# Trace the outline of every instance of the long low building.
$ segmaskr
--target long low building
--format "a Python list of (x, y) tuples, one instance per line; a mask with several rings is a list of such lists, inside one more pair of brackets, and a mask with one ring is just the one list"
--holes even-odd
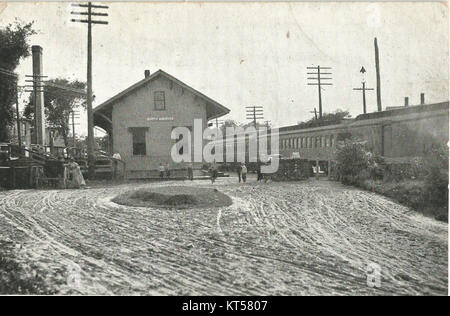
[(355, 119), (345, 120), (340, 124), (301, 129), (298, 125), (283, 127), (279, 128), (280, 148), (280, 154), (285, 157), (299, 157), (314, 161), (329, 161), (334, 159), (334, 154), (337, 141), (350, 137), (358, 137), (367, 142), (369, 149), (376, 154), (382, 155), (389, 160), (404, 160), (413, 157), (423, 156), (433, 143), (446, 144), (449, 140), (449, 101), (440, 103), (419, 105), (359, 115)]
[[(449, 102), (411, 106), (360, 115), (353, 119), (344, 119), (338, 124), (304, 128), (299, 125), (280, 127), (275, 135), (273, 131), (268, 131), (271, 136), (279, 136), (279, 155), (283, 158), (300, 158), (309, 160), (314, 164), (318, 164), (325, 169), (329, 169), (328, 164), (335, 159), (336, 146), (339, 142), (352, 137), (365, 141), (368, 147), (373, 153), (383, 156), (387, 162), (402, 162), (425, 155), (433, 144), (447, 144), (449, 140)], [(256, 158), (248, 155), (249, 139), (255, 138), (257, 134), (245, 134), (237, 137), (234, 146), (223, 146), (223, 155), (226, 156), (228, 150), (233, 150), (236, 158), (238, 149), (237, 143), (245, 143), (245, 153), (246, 161)], [(270, 148), (270, 137), (268, 137), (268, 154), (275, 154), (274, 150)]]

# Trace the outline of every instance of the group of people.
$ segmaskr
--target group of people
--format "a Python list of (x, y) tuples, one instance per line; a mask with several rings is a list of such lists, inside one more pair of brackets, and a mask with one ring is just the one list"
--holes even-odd
[[(170, 178), (171, 172), (170, 165), (168, 162), (165, 167), (161, 162), (159, 165), (159, 176), (161, 179), (165, 177), (163, 176), (166, 176), (166, 178)], [(193, 165), (192, 163), (188, 163), (187, 166), (187, 177), (189, 180), (193, 180)]]
[[(243, 161), (242, 163), (238, 164), (236, 171), (238, 176), (239, 183), (247, 181), (247, 176), (248, 170), (246, 165)], [(211, 182), (214, 183), (218, 176), (218, 164), (214, 162), (209, 165), (208, 171), (210, 175)], [(165, 167), (161, 162), (159, 165), (159, 176), (162, 180), (164, 177), (169, 178), (171, 173), (169, 162)], [(193, 180), (193, 166), (192, 162), (186, 164), (187, 176), (188, 180)], [(261, 171), (261, 164), (257, 164), (257, 181), (265, 180)]]
[[(241, 180), (245, 183), (247, 178), (247, 168), (245, 164), (246, 163), (240, 163), (242, 164), (238, 165), (237, 170), (236, 169), (238, 176), (239, 182), (240, 184)], [(261, 165), (259, 162), (257, 165), (257, 180), (258, 182), (264, 179), (261, 169)]]
[(69, 156), (66, 162), (63, 156), (59, 156), (58, 160), (59, 160), (62, 165), (65, 166), (64, 171), (65, 174), (64, 177), (66, 179), (66, 183), (67, 187), (74, 188), (83, 188), (87, 185), (85, 181), (79, 165), (74, 159), (73, 157)]

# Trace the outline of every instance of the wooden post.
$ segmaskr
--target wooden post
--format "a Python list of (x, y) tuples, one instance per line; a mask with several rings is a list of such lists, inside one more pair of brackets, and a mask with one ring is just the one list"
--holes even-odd
[(23, 154), (22, 153), (21, 148), (22, 147), (21, 132), (20, 120), (19, 113), (19, 103), (18, 90), (19, 88), (17, 83), (16, 85), (16, 96), (15, 94), (16, 100), (16, 115), (17, 127), (17, 131), (19, 150), (19, 155)]
[(76, 148), (76, 143), (75, 128), (75, 121), (74, 123), (75, 114), (73, 110), (72, 113), (72, 126), (73, 142), (73, 147)]
[(316, 160), (316, 178), (318, 181), (319, 175), (319, 160)]
[(377, 92), (377, 103), (378, 111), (382, 111), (381, 94), (380, 72), (379, 57), (379, 53), (377, 41), (377, 38), (374, 39), (375, 53), (375, 64), (376, 68)]
[(318, 78), (317, 76), (318, 81), (318, 85), (319, 99), (319, 118), (322, 118), (322, 104), (321, 91), (320, 70), (320, 66), (318, 66)]
[(87, 77), (87, 105), (88, 127), (88, 142), (87, 146), (88, 154), (88, 176), (89, 180), (93, 180), (95, 177), (95, 156), (94, 152), (95, 148), (94, 141), (94, 127), (93, 120), (92, 97), (92, 37), (91, 12), (92, 8), (91, 5), (91, 1), (88, 4), (88, 44)]
[(328, 180), (330, 180), (331, 172), (331, 160), (328, 160), (328, 165), (327, 172)]
[(365, 87), (365, 83), (363, 80), (362, 84), (363, 88), (362, 86), (363, 92), (363, 113), (365, 114), (367, 113), (366, 108), (366, 97), (365, 93), (366, 89)]
[(12, 184), (12, 189), (15, 189), (16, 187), (16, 176), (15, 167), (11, 165), (11, 174), (12, 180), (11, 178), (12, 182), (11, 180)]
[(366, 102), (366, 94), (365, 94), (367, 90), (373, 90), (373, 88), (366, 88), (365, 83), (365, 81), (362, 81), (362, 88), (353, 88), (353, 90), (357, 90), (362, 91), (363, 99), (363, 113), (365, 114), (367, 113)]

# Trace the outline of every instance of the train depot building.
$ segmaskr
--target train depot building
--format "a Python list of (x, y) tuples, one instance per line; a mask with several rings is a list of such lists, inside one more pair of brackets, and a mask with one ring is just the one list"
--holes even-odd
[[(144, 74), (144, 79), (121, 92), (98, 106), (94, 110), (94, 124), (107, 132), (110, 140), (110, 153), (119, 153), (126, 166), (127, 178), (146, 178), (155, 177), (158, 173), (159, 164), (162, 164), (175, 171), (186, 167), (181, 164), (175, 164), (171, 158), (171, 148), (178, 140), (171, 139), (172, 130), (177, 127), (185, 127), (192, 131), (195, 119), (201, 119), (203, 128), (207, 127), (208, 121), (230, 113), (229, 109), (163, 71), (159, 70), (151, 75), (147, 69)], [(193, 159), (193, 141), (189, 150)]]

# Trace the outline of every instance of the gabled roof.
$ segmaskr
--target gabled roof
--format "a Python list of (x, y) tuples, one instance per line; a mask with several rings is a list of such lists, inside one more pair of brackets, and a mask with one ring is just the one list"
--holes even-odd
[(231, 111), (224, 106), (213, 100), (200, 92), (189, 86), (172, 76), (160, 69), (148, 77), (140, 81), (126, 89), (94, 108), (94, 113), (102, 110), (112, 105), (117, 101), (133, 92), (135, 90), (141, 87), (147, 83), (155, 79), (160, 76), (166, 77), (168, 79), (181, 86), (182, 88), (203, 99), (214, 107), (214, 114), (207, 118), (208, 120), (225, 115)]

